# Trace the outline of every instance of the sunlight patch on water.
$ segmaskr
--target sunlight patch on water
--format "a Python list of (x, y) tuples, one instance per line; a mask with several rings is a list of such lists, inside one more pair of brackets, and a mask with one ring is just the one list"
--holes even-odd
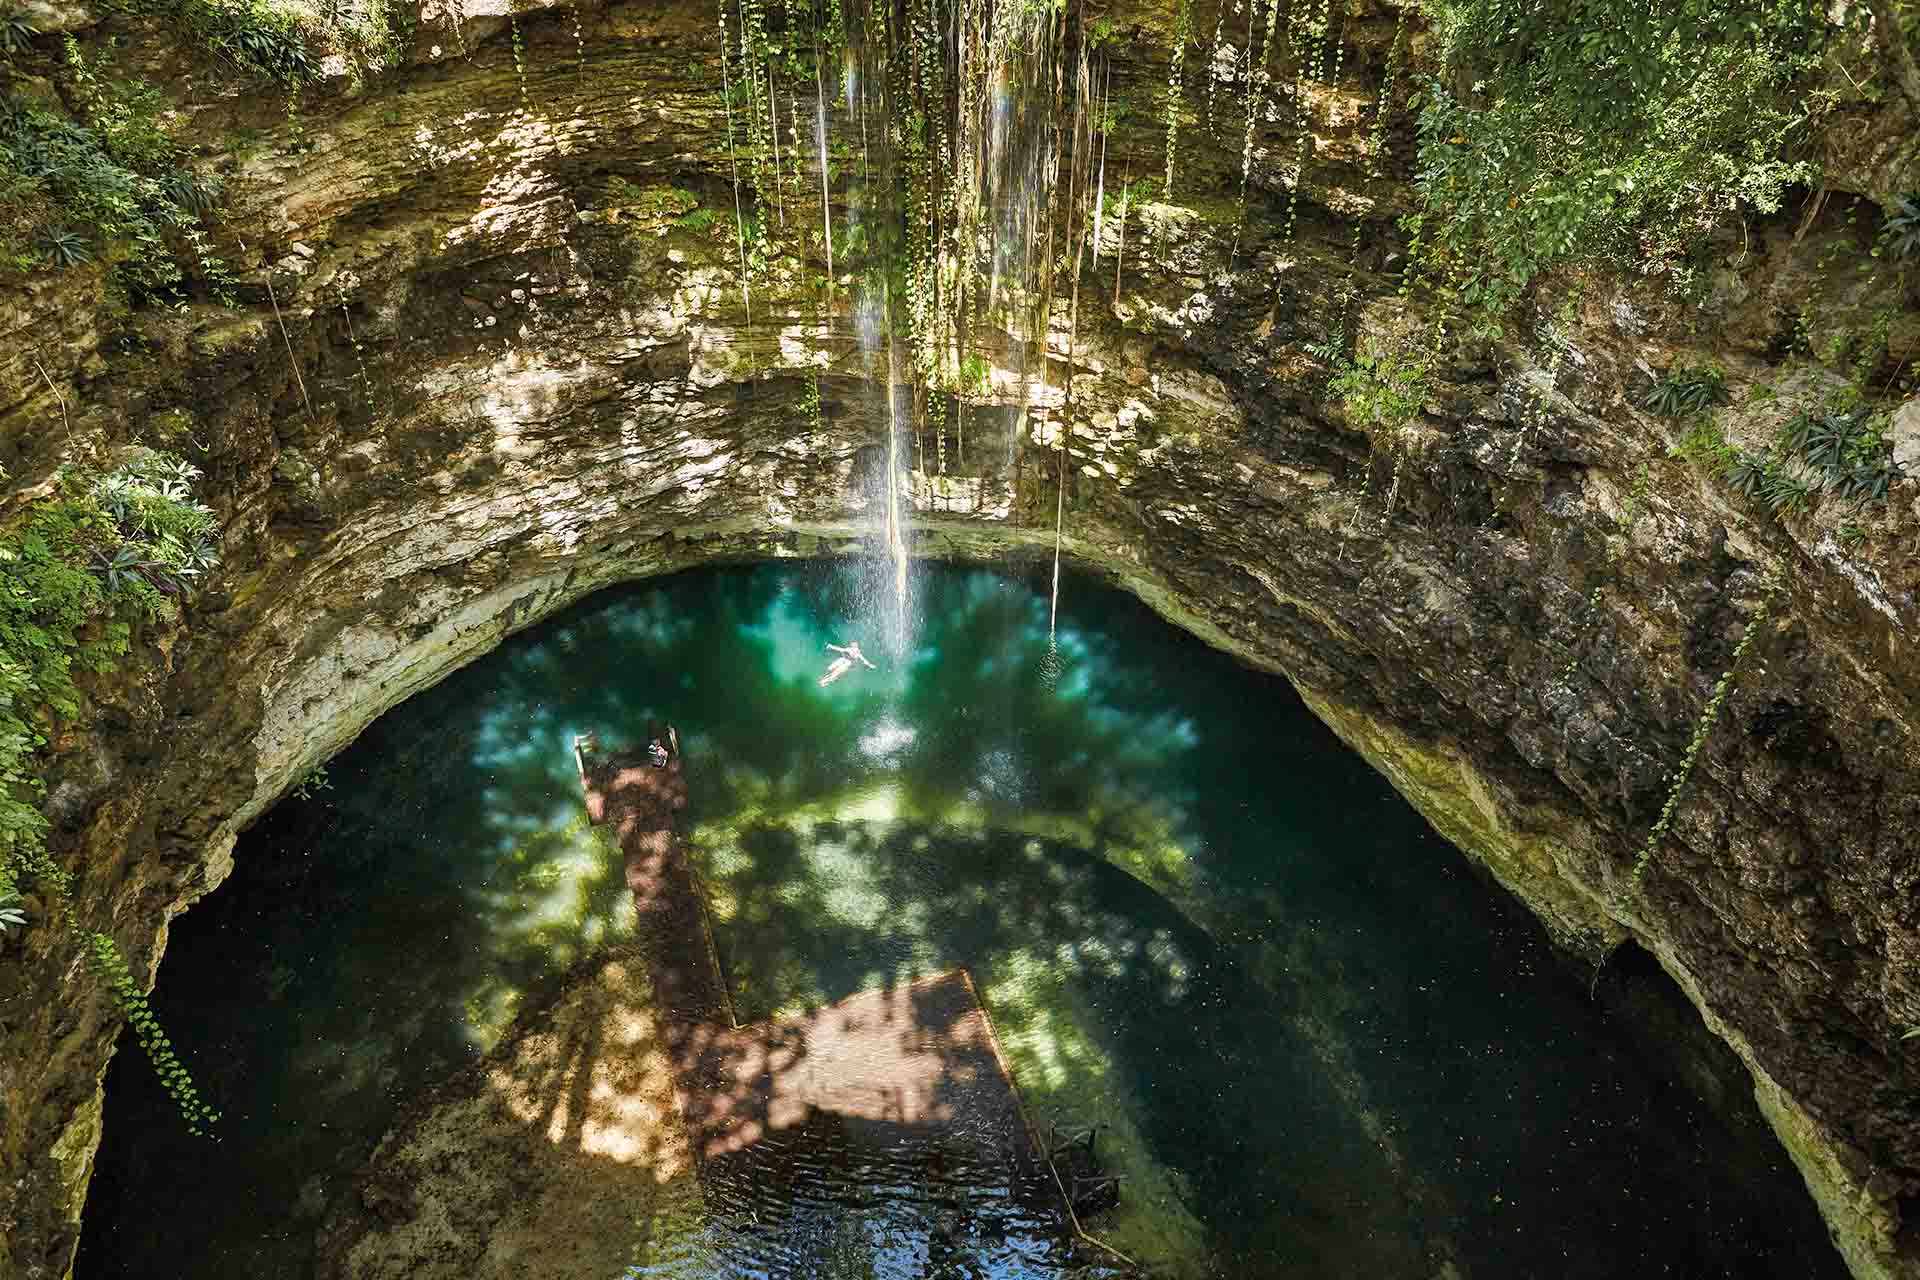
[(906, 748), (912, 745), (917, 737), (916, 731), (890, 717), (877, 724), (874, 729), (857, 740), (859, 748), (863, 755), (876, 762), (889, 762)]
[(1206, 1229), (1191, 1213), (1192, 1193), (1179, 1173), (1158, 1161), (1140, 1123), (1141, 1107), (1092, 1031), (1104, 1020), (1084, 1006), (1061, 976), (1074, 967), (1021, 948), (995, 962), (993, 979), (982, 990), (1002, 1048), (1013, 1068), (1030, 1115), (1042, 1126), (1050, 1119), (1102, 1125), (1099, 1141), (1105, 1168), (1122, 1176), (1126, 1190), (1119, 1209), (1099, 1223), (1098, 1236), (1126, 1254), (1155, 1265), (1156, 1273), (1191, 1280), (1212, 1274)]

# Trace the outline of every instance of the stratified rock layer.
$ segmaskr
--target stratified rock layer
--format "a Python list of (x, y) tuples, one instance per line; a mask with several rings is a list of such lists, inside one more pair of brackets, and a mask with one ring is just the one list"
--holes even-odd
[[(1051, 551), (1056, 473), (1066, 474), (1064, 554), (1133, 590), (1176, 623), (1291, 680), (1332, 725), (1573, 948), (1596, 955), (1630, 934), (1653, 952), (1753, 1071), (1758, 1093), (1860, 1276), (1920, 1276), (1920, 1041), (1899, 1038), (1920, 1021), (1919, 513), (1911, 480), (1882, 505), (1775, 520), (1668, 452), (1670, 426), (1635, 409), (1654, 369), (1712, 356), (1729, 368), (1728, 436), (1750, 445), (1783, 411), (1757, 387), (1817, 389), (1835, 375), (1777, 341), (1803, 314), (1842, 331), (1863, 308), (1914, 304), (1829, 283), (1815, 265), (1830, 250), (1865, 251), (1834, 203), (1808, 232), (1764, 224), (1725, 246), (1708, 309), (1688, 313), (1652, 291), (1586, 281), (1553, 362), (1514, 344), (1459, 358), (1405, 433), (1375, 441), (1327, 401), (1316, 345), (1357, 327), (1364, 346), (1424, 322), (1387, 275), (1404, 184), (1361, 180), (1362, 117), (1392, 32), (1391, 12), (1351, 19), (1345, 82), (1319, 97), (1297, 230), (1281, 237), (1294, 137), (1285, 121), (1261, 125), (1245, 233), (1229, 224), (1241, 159), (1238, 122), (1186, 130), (1173, 203), (1135, 207), (1115, 284), (1115, 228), (1088, 269), (1076, 343), (1061, 314), (1034, 415), (972, 409), (914, 482), (916, 552), (973, 559)], [(145, 644), (138, 669), (96, 687), (84, 721), (57, 734), (46, 757), (55, 852), (82, 875), (73, 905), (35, 908), (111, 930), (151, 972), (170, 916), (225, 877), (237, 831), (384, 710), (520, 629), (604, 584), (719, 560), (838, 553), (870, 527), (884, 427), (848, 314), (807, 283), (825, 271), (801, 233), (777, 239), (746, 316), (734, 254), (729, 159), (709, 15), (639, 2), (590, 12), (523, 15), (526, 105), (501, 19), (421, 18), (413, 66), (359, 92), (310, 93), (289, 125), (282, 96), (233, 96), (225, 75), (124, 16), (81, 33), (193, 105), (206, 136), (247, 126), (221, 247), (248, 271), (242, 307), (113, 313), (90, 266), (0, 300), (0, 333), (40, 356), (0, 374), (0, 458), (26, 493), (62, 458), (101, 456), (138, 439), (200, 462), (226, 526), (222, 570), (178, 634)], [(99, 1126), (98, 1086), (119, 1020), (60, 929), (37, 928), (0, 964), (0, 1270), (30, 1278), (66, 1273)], [(1775, 577), (1783, 584), (1644, 879), (1629, 874), (1709, 694)], [(1148, 102), (1165, 82), (1166, 13), (1141, 11), (1117, 58), (1114, 88)], [(1113, 139), (1136, 174), (1162, 163), (1163, 127), (1139, 113)], [(1018, 359), (989, 372), (995, 399), (1016, 404)], [(788, 189), (795, 227), (818, 226), (820, 207)], [(685, 191), (718, 217), (681, 223)], [(818, 374), (824, 414), (803, 407)]]

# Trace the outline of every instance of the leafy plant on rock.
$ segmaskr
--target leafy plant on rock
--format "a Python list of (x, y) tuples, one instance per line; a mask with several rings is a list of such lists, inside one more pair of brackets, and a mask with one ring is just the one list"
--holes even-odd
[(78, 234), (64, 229), (51, 229), (42, 236), (39, 243), (48, 260), (58, 267), (65, 268), (84, 264), (93, 260), (93, 254), (85, 239)]
[[(105, 476), (71, 471), (60, 476), (55, 497), (33, 504), (11, 527), (0, 529), (0, 932), (27, 925), (19, 888), (30, 881), (50, 909), (66, 900), (74, 877), (51, 857), (45, 842), (47, 823), (36, 804), (46, 784), (34, 761), (51, 723), (80, 713), (76, 670), (104, 673), (130, 649), (129, 609), (149, 619), (175, 617), (173, 598), (217, 560), (215, 517), (190, 491), (198, 469), (167, 454), (144, 450)], [(212, 1118), (160, 1030), (110, 937), (81, 929), (69, 921), (113, 990), (193, 1132), (204, 1133)]]
[(1894, 208), (1883, 223), (1880, 238), (1881, 248), (1891, 257), (1900, 261), (1920, 255), (1920, 192), (1894, 196)]
[(326, 766), (322, 763), (312, 766), (293, 787), (293, 794), (303, 801), (309, 801), (316, 798), (322, 793), (332, 789)]
[(1643, 404), (1649, 411), (1668, 417), (1680, 417), (1704, 411), (1712, 406), (1729, 404), (1730, 398), (1725, 389), (1721, 370), (1713, 366), (1677, 368), (1656, 381), (1649, 390)]
[(10, 58), (29, 49), (33, 40), (40, 32), (23, 16), (17, 13), (0, 20), (0, 55)]
[(1370, 356), (1345, 357), (1342, 342), (1308, 345), (1308, 352), (1332, 364), (1336, 371), (1327, 385), (1351, 420), (1365, 429), (1373, 440), (1384, 436), (1393, 454), (1394, 467), (1383, 519), (1389, 519), (1396, 504), (1407, 454), (1405, 428), (1419, 414), (1430, 393), (1430, 367), (1426, 355), (1404, 347)]
[(1427, 362), (1409, 353), (1390, 353), (1372, 357), (1361, 356), (1349, 361), (1336, 358), (1338, 369), (1328, 386), (1354, 421), (1396, 433), (1417, 415), (1430, 393)]
[(1763, 454), (1739, 452), (1723, 468), (1720, 473), (1721, 477), (1737, 495), (1749, 500), (1757, 500), (1767, 482), (1768, 457)]
[(1662, 809), (1632, 865), (1631, 878), (1638, 885), (1669, 829), (1672, 818), (1706, 741), (1733, 686), (1734, 678), (1744, 657), (1767, 624), (1783, 587), (1778, 575), (1769, 577), (1761, 603), (1749, 620), (1723, 672), (1716, 682), (1708, 701), (1697, 720), (1680, 765), (1667, 775), (1670, 788)]
[(1766, 475), (1761, 485), (1760, 496), (1774, 514), (1782, 516), (1804, 513), (1813, 506), (1820, 491), (1819, 485), (1803, 471), (1779, 459), (1769, 461)]

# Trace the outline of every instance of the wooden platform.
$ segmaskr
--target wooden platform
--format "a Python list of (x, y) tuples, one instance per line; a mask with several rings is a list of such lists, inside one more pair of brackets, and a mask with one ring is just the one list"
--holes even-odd
[(673, 826), (687, 795), (680, 756), (658, 769), (636, 754), (580, 757), (580, 774), (591, 820), (612, 824), (619, 840), (638, 915), (638, 935), (664, 1019), (689, 1135), (702, 1159), (737, 1152), (775, 1130), (801, 1126), (819, 1112), (838, 1116), (851, 1140), (886, 1147), (906, 1129), (1026, 1166), (1035, 1159), (1034, 1143), (977, 992), (964, 970), (953, 970), (897, 987), (863, 992), (804, 1015), (737, 1027), (700, 892)]
[(897, 988), (859, 993), (809, 1014), (714, 1034), (681, 1064), (689, 1093), (689, 1127), (703, 1157), (736, 1151), (774, 1130), (803, 1125), (816, 1110), (839, 1116), (853, 1142), (885, 1147), (896, 1142), (902, 1129), (938, 1130), (942, 1139), (1013, 1159), (1031, 1159), (1033, 1150), (1010, 1080), (969, 977), (956, 969)]

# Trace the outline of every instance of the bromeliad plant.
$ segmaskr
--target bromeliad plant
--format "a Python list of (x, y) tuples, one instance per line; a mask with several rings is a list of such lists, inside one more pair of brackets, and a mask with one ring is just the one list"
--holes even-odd
[(1883, 224), (1880, 239), (1881, 250), (1894, 259), (1902, 261), (1920, 256), (1920, 191), (1897, 196), (1893, 200), (1894, 208)]
[(1731, 402), (1724, 385), (1722, 370), (1713, 366), (1676, 368), (1655, 382), (1642, 404), (1649, 411), (1668, 417), (1681, 417)]
[(1722, 444), (1710, 452), (1709, 459), (1724, 483), (1743, 499), (1764, 504), (1780, 517), (1812, 510), (1824, 494), (1858, 505), (1886, 501), (1897, 471), (1881, 420), (1863, 408), (1817, 411), (1802, 408), (1782, 424), (1772, 448), (1764, 452), (1738, 451)]

